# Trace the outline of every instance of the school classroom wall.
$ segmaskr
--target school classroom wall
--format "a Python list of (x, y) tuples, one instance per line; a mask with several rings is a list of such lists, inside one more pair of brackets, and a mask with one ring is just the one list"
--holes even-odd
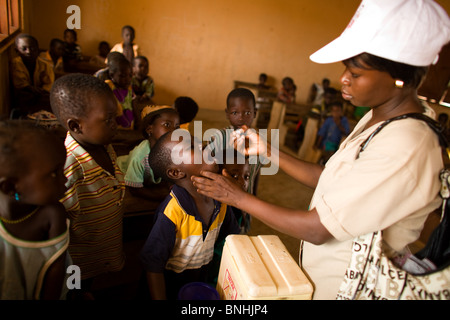
[[(278, 89), (284, 76), (291, 76), (297, 85), (297, 103), (305, 103), (311, 83), (320, 82), (323, 77), (330, 77), (332, 85), (339, 88), (339, 80), (343, 67), (341, 63), (325, 65), (315, 64), (309, 60), (309, 55), (336, 37), (343, 31), (359, 4), (360, 0), (183, 0), (130, 0), (124, 1), (114, 0), (23, 0), (24, 31), (36, 36), (42, 49), (47, 49), (51, 38), (62, 38), (67, 20), (71, 14), (66, 12), (69, 5), (78, 5), (81, 10), (81, 29), (77, 30), (79, 43), (85, 55), (96, 55), (98, 43), (103, 40), (108, 41), (111, 46), (121, 41), (121, 29), (123, 25), (132, 25), (136, 31), (136, 42), (150, 61), (150, 75), (154, 78), (156, 87), (155, 102), (159, 104), (171, 104), (177, 96), (186, 95), (193, 97), (202, 109), (224, 109), (227, 93), (233, 88), (233, 81), (257, 82), (259, 73), (264, 72), (268, 74), (270, 83)], [(3, 97), (6, 78), (4, 74), (0, 79), (0, 93)], [(450, 0), (437, 0), (445, 9), (450, 12)], [(2, 74), (5, 60), (5, 52), (0, 55)], [(6, 110), (3, 103), (0, 110)]]

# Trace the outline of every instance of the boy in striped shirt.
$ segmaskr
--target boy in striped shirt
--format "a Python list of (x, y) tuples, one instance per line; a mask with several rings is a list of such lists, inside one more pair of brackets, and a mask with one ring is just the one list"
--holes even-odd
[(66, 153), (66, 160), (64, 172), (67, 179), (65, 196), (61, 200), (65, 207), (70, 221), (70, 239), (69, 252), (75, 265), (79, 266), (81, 271), (81, 291), (77, 291), (73, 298), (88, 299), (94, 299), (89, 289), (94, 278), (104, 273), (122, 270), (125, 259), (122, 242), (123, 227), (122, 222), (123, 215), (122, 204), (125, 188), (123, 175), (116, 163), (116, 155), (111, 145), (111, 141), (117, 130), (117, 104), (112, 92), (106, 83), (90, 75), (82, 74), (69, 74), (58, 79), (51, 88), (50, 99), (52, 109), (62, 126), (68, 131), (65, 139)]

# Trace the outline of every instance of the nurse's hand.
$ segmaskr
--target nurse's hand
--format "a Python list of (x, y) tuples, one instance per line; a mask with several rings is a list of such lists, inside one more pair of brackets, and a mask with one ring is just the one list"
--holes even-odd
[(257, 134), (255, 130), (244, 125), (241, 129), (236, 130), (232, 135), (232, 138), (234, 142), (235, 149), (244, 154), (245, 155), (260, 155), (265, 157), (269, 157), (271, 155), (267, 153), (269, 153), (270, 147), (265, 139), (258, 134)]
[(201, 171), (201, 176), (192, 176), (191, 179), (193, 181), (193, 185), (197, 188), (197, 192), (203, 195), (207, 196), (225, 204), (239, 208), (241, 201), (247, 194), (235, 181), (228, 173), (225, 169), (222, 171), (222, 175), (215, 173), (207, 171)]

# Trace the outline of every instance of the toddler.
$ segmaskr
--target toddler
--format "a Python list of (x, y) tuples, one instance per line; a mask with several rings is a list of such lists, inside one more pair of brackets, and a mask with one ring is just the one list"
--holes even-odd
[(148, 106), (143, 109), (141, 116), (143, 123), (143, 135), (145, 139), (127, 155), (118, 157), (118, 164), (125, 176), (125, 182), (132, 195), (154, 200), (163, 200), (165, 196), (169, 193), (169, 187), (166, 182), (159, 179), (155, 179), (152, 169), (149, 164), (148, 157), (152, 149), (155, 145), (158, 139), (164, 134), (179, 128), (179, 124), (180, 120), (177, 111), (173, 108), (169, 106)]
[(52, 133), (25, 120), (0, 121), (0, 300), (23, 300), (56, 299), (64, 298), (67, 291), (65, 280), (66, 268), (71, 260), (66, 253), (69, 242), (68, 222), (64, 207), (58, 200), (64, 195), (66, 178), (64, 174), (65, 150), (62, 140)]
[(19, 34), (15, 39), (15, 45), (18, 56), (12, 60), (11, 71), (11, 77), (14, 88), (15, 106), (17, 109), (17, 117), (25, 117), (29, 114), (42, 110), (50, 111), (49, 96), (49, 92), (54, 81), (54, 73), (52, 67), (47, 63), (43, 59), (39, 58), (39, 48), (38, 41), (32, 36), (28, 34)]
[(133, 96), (134, 96), (131, 85), (132, 73), (131, 65), (127, 59), (115, 59), (110, 61), (109, 66), (109, 75), (111, 80), (105, 80), (105, 81), (113, 92), (117, 102), (119, 111), (118, 116), (116, 120), (120, 129), (134, 129), (134, 122), (135, 116), (133, 108)]
[(125, 191), (125, 185), (123, 175), (116, 162), (116, 155), (111, 144), (113, 138), (117, 131), (117, 103), (112, 92), (106, 83), (90, 75), (84, 74), (68, 74), (56, 80), (50, 95), (51, 106), (60, 123), (68, 131), (65, 141), (66, 151), (66, 159), (64, 172), (68, 180), (66, 184), (67, 190), (61, 201), (66, 209), (71, 222), (69, 251), (75, 264), (81, 268), (82, 291), (79, 295), (86, 299), (94, 298), (89, 290), (94, 278), (105, 273), (122, 270), (125, 260), (122, 241), (123, 217), (122, 204)]
[(192, 122), (197, 114), (199, 109), (198, 105), (192, 98), (183, 96), (179, 96), (181, 97), (176, 98), (173, 106), (178, 112), (180, 116), (180, 128), (184, 129), (189, 130), (190, 123)]
[[(179, 290), (186, 283), (198, 281), (206, 281), (209, 266), (213, 258), (214, 244), (232, 233), (239, 234), (239, 229), (234, 217), (227, 205), (198, 194), (191, 180), (191, 176), (198, 175), (203, 170), (218, 172), (218, 167), (216, 163), (209, 164), (203, 161), (194, 161), (196, 147), (201, 154), (201, 144), (195, 141), (189, 134), (182, 136), (182, 140), (173, 141), (172, 136), (175, 132), (184, 130), (178, 130), (163, 135), (157, 142), (149, 157), (149, 162), (156, 176), (174, 183), (171, 192), (161, 204), (157, 211), (155, 223), (141, 253), (141, 257), (146, 271), (150, 294), (153, 299), (175, 299)], [(173, 158), (173, 151), (179, 156)]]
[(133, 27), (128, 25), (122, 27), (122, 37), (123, 41), (122, 42), (115, 45), (113, 47), (110, 51), (115, 51), (123, 53), (124, 55), (131, 64), (132, 62), (134, 57), (136, 57), (140, 55), (140, 53), (139, 46), (133, 42), (135, 38), (135, 31)]

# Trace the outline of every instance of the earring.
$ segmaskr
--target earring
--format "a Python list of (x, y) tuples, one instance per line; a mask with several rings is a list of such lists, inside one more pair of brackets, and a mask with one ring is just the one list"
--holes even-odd
[(18, 201), (20, 200), (19, 195), (16, 191), (16, 193), (14, 195), (15, 200)]
[(404, 84), (405, 83), (401, 80), (395, 80), (395, 85), (396, 87), (401, 89), (402, 87), (403, 89)]

